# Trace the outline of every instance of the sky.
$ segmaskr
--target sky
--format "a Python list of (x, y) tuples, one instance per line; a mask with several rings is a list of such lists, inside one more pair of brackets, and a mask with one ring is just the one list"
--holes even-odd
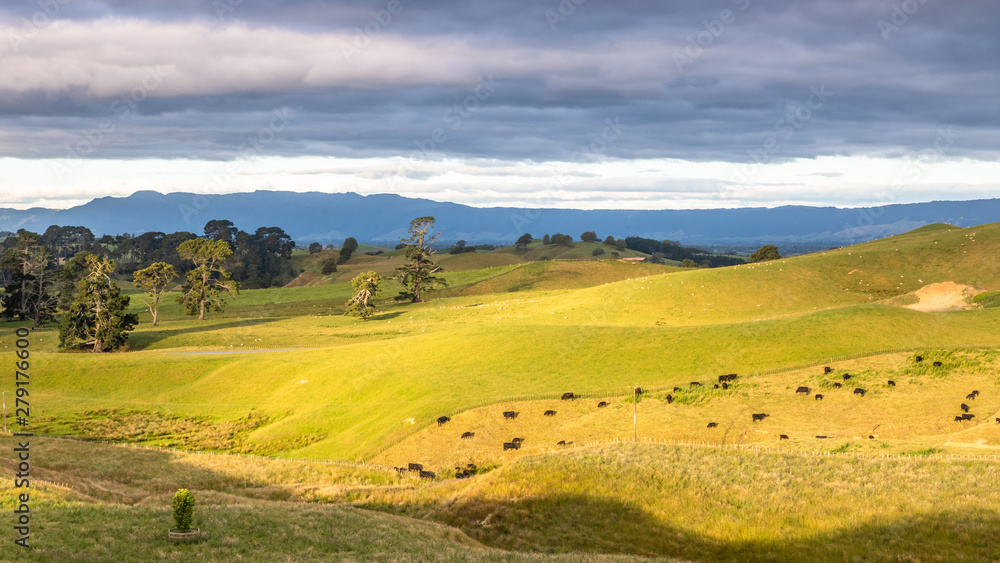
[(746, 0), (680, 1), (510, 0), (505, 2), (254, 0), (38, 0), (0, 3), (0, 207), (71, 207), (101, 196), (125, 196), (138, 190), (226, 193), (259, 190), (389, 193), (482, 206), (656, 209), (770, 207), (790, 204), (852, 206), (997, 197), (1000, 192), (1000, 72), (999, 3), (973, 0)]

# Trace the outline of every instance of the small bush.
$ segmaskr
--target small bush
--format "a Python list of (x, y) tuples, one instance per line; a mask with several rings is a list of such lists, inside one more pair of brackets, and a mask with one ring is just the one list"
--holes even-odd
[(333, 259), (324, 262), (321, 271), (322, 275), (329, 275), (337, 271), (337, 260)]
[(994, 291), (990, 292), (986, 292), (978, 294), (973, 298), (973, 302), (984, 308), (1000, 307), (1000, 292)]
[(599, 256), (605, 254), (605, 250), (601, 248), (595, 248), (592, 253), (592, 256)]
[(195, 499), (192, 493), (186, 489), (179, 489), (173, 498), (173, 514), (178, 531), (183, 532), (189, 532), (193, 518), (193, 510), (195, 503)]

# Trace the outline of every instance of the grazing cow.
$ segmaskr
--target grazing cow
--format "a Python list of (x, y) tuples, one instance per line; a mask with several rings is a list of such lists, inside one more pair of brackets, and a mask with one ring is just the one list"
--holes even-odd
[(474, 437), (475, 433), (467, 431), (468, 432), (464, 432), (461, 436), (461, 439), (466, 439)]
[(725, 382), (722, 383), (722, 388), (723, 390), (727, 390), (729, 388), (729, 384)]
[(503, 450), (506, 451), (510, 449), (515, 449), (513, 450), (519, 449), (519, 448), (518, 444), (510, 442), (505, 442), (503, 445)]
[(597, 404), (598, 408), (604, 408), (608, 406), (608, 404), (606, 401), (602, 401)]
[(887, 384), (889, 385), (887, 386), (896, 386), (896, 383), (892, 380), (888, 380)]
[(752, 421), (754, 422), (761, 421), (765, 418), (769, 416), (768, 414), (764, 413), (755, 413), (757, 414), (752, 414)]
[(958, 422), (961, 422), (965, 420), (962, 416), (955, 416), (954, 420)]
[(708, 422), (707, 428), (716, 428), (718, 425), (718, 423), (714, 422), (710, 422), (709, 424)]
[(455, 476), (456, 479), (463, 479), (471, 477), (467, 471), (456, 471)]
[(556, 415), (556, 411), (554, 410), (548, 410), (544, 412), (544, 416), (554, 416)]
[(672, 404), (673, 400), (674, 402), (674, 398), (672, 395), (668, 394), (666, 397), (668, 404)]
[(503, 413), (504, 419), (508, 420), (512, 420), (516, 418), (518, 414), (517, 412), (513, 411), (504, 411)]
[(420, 478), (428, 479), (432, 479), (436, 477), (435, 473), (434, 472), (421, 470), (419, 473)]
[(839, 382), (835, 382), (834, 384), (833, 382), (833, 387), (838, 389), (842, 388), (842, 384)]
[(934, 361), (932, 365), (934, 366), (932, 367), (941, 367), (943, 366), (942, 362), (938, 361)]
[(819, 439), (827, 439), (828, 437), (824, 435), (817, 435), (816, 438)]
[(466, 466), (470, 471), (474, 471), (473, 472), (477, 470), (477, 466), (473, 463), (470, 463)]
[(416, 463), (408, 463), (408, 471), (421, 471), (424, 469), (423, 468), (422, 464)]
[(825, 366), (824, 369), (824, 374), (828, 374), (832, 372), (834, 370), (829, 366)]
[(969, 414), (965, 413), (967, 414), (962, 414), (961, 417), (966, 420), (971, 420), (976, 416), (973, 414)]
[(402, 474), (406, 472), (407, 470), (407, 468), (403, 467), (394, 467), (394, 469), (397, 473)]
[(728, 381), (729, 378), (728, 375), (719, 375), (718, 378), (718, 382), (721, 383), (723, 382)]
[(853, 393), (857, 395), (864, 397), (866, 393), (867, 392), (863, 389), (859, 388), (855, 388), (854, 392)]
[(561, 446), (565, 446), (566, 444), (567, 443), (563, 440), (560, 441), (556, 443), (558, 444), (556, 445)]
[(962, 403), (960, 407), (963, 412), (969, 412), (970, 408), (967, 404), (963, 403)]
[(999, 425), (1000, 423), (1000, 418), (996, 418), (996, 421)]
[(823, 400), (824, 396), (823, 394), (816, 394), (815, 396), (815, 400)]
[(693, 381), (689, 384), (692, 386), (702, 386), (701, 382)]
[(681, 388), (679, 387), (674, 387), (673, 390), (675, 392), (680, 392), (681, 390)]
[(720, 385), (718, 384), (714, 384), (714, 389), (719, 389), (720, 387)]
[(977, 396), (979, 395), (979, 391), (978, 390), (974, 390), (973, 389), (972, 394)]
[(965, 399), (974, 400), (976, 399), (976, 395), (971, 393), (965, 397), (967, 398)]
[(868, 438), (870, 439), (874, 439), (874, 436), (873, 435), (869, 435)]
[(638, 387), (635, 387), (634, 392), (635, 395), (641, 395), (643, 392), (642, 388), (640, 386), (636, 386)]
[(916, 356), (915, 358), (915, 362), (919, 363), (923, 361), (923, 357), (921, 356)]
[(450, 421), (451, 419), (447, 416), (442, 416), (437, 419), (438, 426), (439, 425), (440, 426)]
[(524, 438), (516, 437), (512, 439), (511, 442), (518, 445), (522, 443)]
[(801, 386), (797, 388), (796, 393), (797, 394), (806, 394), (808, 395), (811, 391), (810, 387)]
[(561, 400), (571, 400), (575, 399), (575, 397), (574, 393), (570, 392), (562, 393)]
[(779, 441), (782, 440), (787, 440), (790, 438), (786, 435), (782, 434), (779, 437)]
[(852, 376), (848, 373), (846, 373), (842, 375), (843, 380), (849, 380), (851, 377)]

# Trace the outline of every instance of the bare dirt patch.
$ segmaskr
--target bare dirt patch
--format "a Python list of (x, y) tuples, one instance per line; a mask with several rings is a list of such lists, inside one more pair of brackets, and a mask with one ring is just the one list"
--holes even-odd
[(971, 286), (948, 281), (927, 285), (914, 292), (914, 296), (918, 299), (917, 303), (905, 305), (906, 308), (924, 312), (937, 311), (962, 310), (974, 308), (972, 298), (980, 292)]

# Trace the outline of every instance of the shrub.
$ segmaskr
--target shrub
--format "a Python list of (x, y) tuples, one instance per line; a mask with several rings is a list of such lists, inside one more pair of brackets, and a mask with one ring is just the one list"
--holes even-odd
[(597, 256), (605, 254), (605, 250), (601, 248), (595, 248), (592, 253), (592, 256)]
[(173, 516), (177, 526), (177, 530), (181, 532), (189, 532), (193, 518), (193, 510), (195, 503), (195, 499), (192, 493), (186, 489), (179, 489), (173, 498)]
[(323, 263), (321, 271), (322, 275), (329, 275), (337, 271), (337, 259), (329, 259)]
[(1000, 307), (1000, 292), (993, 291), (991, 292), (986, 292), (978, 294), (973, 298), (973, 302), (984, 308)]

